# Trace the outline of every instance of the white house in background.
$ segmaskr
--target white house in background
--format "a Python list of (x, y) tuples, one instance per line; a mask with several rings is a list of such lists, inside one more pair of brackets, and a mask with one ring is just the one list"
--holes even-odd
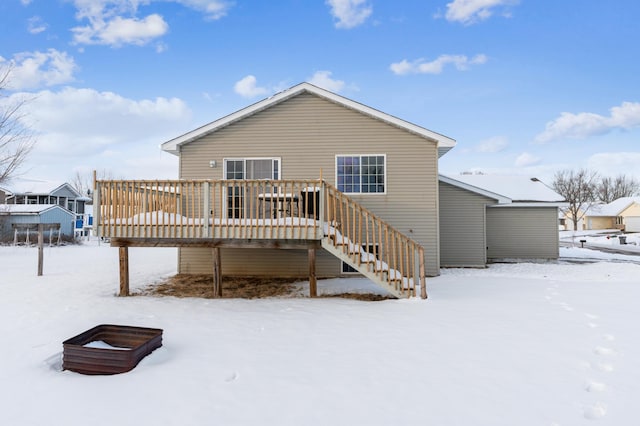
[(628, 232), (640, 232), (640, 197), (625, 197), (612, 201), (611, 203), (594, 205), (587, 209), (584, 215), (584, 229), (590, 230), (607, 229), (619, 229)]
[(439, 197), (440, 201), (440, 251), (442, 267), (484, 267), (487, 263), (507, 259), (556, 259), (559, 255), (558, 209), (565, 205), (563, 197), (537, 179), (524, 176), (478, 175), (464, 175), (448, 176), (440, 175)]

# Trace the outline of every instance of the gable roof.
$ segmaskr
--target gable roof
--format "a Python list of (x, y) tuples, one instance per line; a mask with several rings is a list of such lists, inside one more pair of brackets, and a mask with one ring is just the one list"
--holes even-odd
[(61, 190), (66, 189), (76, 196), (74, 197), (78, 199), (90, 200), (88, 198), (78, 192), (73, 186), (66, 182), (42, 180), (38, 179), (20, 178), (16, 178), (3, 185), (3, 189), (11, 196), (20, 195), (49, 195)]
[(454, 178), (448, 177), (448, 179), (453, 180), (465, 185), (460, 187), (497, 199), (503, 204), (504, 202), (495, 196), (507, 199), (514, 203), (560, 203), (564, 202), (563, 197), (538, 179), (525, 176), (481, 175), (464, 175), (456, 175)]
[(607, 204), (600, 204), (594, 205), (587, 209), (585, 216), (600, 217), (611, 217), (618, 216), (625, 210), (635, 203), (640, 204), (640, 197), (622, 197), (611, 202)]
[(509, 198), (501, 195), (466, 183), (452, 178), (448, 176), (443, 175), (439, 175), (439, 181), (449, 184), (454, 186), (477, 194), (482, 195), (495, 200), (499, 203), (510, 203), (513, 201)]
[(304, 82), (285, 90), (265, 99), (175, 138), (161, 144), (162, 150), (178, 156), (181, 146), (259, 112), (303, 93), (310, 93), (330, 101), (418, 135), (437, 143), (439, 158), (456, 145), (455, 140), (435, 132), (398, 118), (308, 83)]

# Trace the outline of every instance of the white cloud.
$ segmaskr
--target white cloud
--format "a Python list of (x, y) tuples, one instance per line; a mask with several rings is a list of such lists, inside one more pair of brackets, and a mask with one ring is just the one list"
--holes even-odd
[(344, 89), (345, 85), (345, 82), (341, 80), (336, 80), (331, 78), (332, 72), (330, 71), (318, 71), (309, 79), (309, 83), (333, 92), (337, 93)]
[(45, 31), (48, 27), (48, 25), (43, 21), (41, 17), (37, 16), (34, 16), (28, 20), (28, 32), (32, 34), (38, 34)]
[(8, 88), (12, 90), (26, 90), (52, 86), (67, 83), (74, 80), (73, 72), (78, 68), (74, 60), (65, 52), (61, 52), (54, 49), (50, 49), (46, 52), (25, 52), (16, 54), (11, 61), (7, 61), (0, 57), (0, 65), (8, 64), (11, 68), (11, 73), (9, 77), (9, 81)]
[[(506, 7), (518, 3), (518, 0), (455, 0), (447, 4), (447, 11), (445, 16), (448, 21), (454, 21), (469, 25), (488, 18), (492, 16), (494, 8), (502, 6)], [(502, 16), (509, 17), (511, 13), (507, 10)]]
[[(174, 135), (185, 127), (190, 119), (190, 110), (182, 100), (175, 98), (170, 99), (159, 97), (153, 100), (135, 100), (126, 98), (112, 92), (99, 92), (92, 89), (79, 89), (68, 87), (56, 92), (47, 90), (31, 94), (32, 100), (25, 104), (23, 122), (36, 132), (38, 141), (36, 147), (37, 153), (55, 156), (66, 156), (95, 154), (118, 144), (132, 145), (142, 140), (155, 139), (157, 143), (162, 142), (167, 133)], [(18, 93), (11, 96), (9, 100), (15, 96), (19, 99), (25, 93)]]
[(470, 65), (482, 64), (486, 63), (488, 59), (486, 55), (479, 54), (469, 59), (466, 55), (442, 55), (430, 62), (427, 62), (423, 59), (419, 59), (412, 62), (405, 60), (390, 65), (390, 69), (397, 75), (416, 74), (440, 74), (447, 64), (453, 64), (459, 70), (468, 70)]
[(604, 134), (616, 129), (630, 129), (640, 126), (640, 103), (624, 102), (620, 106), (612, 107), (609, 116), (604, 116), (597, 114), (584, 112), (576, 114), (566, 112), (562, 112), (558, 118), (546, 124), (544, 132), (540, 133), (535, 137), (535, 141), (539, 143), (545, 143), (562, 139), (584, 139), (591, 136)]
[(82, 27), (76, 27), (72, 29), (74, 36), (74, 42), (78, 44), (90, 44), (107, 45), (115, 47), (121, 46), (125, 44), (144, 45), (148, 43), (152, 40), (165, 34), (168, 30), (168, 25), (160, 15), (156, 14), (152, 14), (143, 19), (131, 18), (124, 18), (120, 16), (116, 16), (109, 20), (99, 19), (93, 20), (90, 25)]
[(475, 149), (476, 152), (487, 153), (493, 153), (500, 152), (506, 149), (509, 145), (508, 141), (505, 137), (497, 136), (481, 141)]
[(640, 180), (640, 169), (637, 164), (640, 164), (640, 152), (606, 152), (592, 155), (588, 160), (587, 165), (588, 169), (597, 170), (601, 175), (608, 176), (615, 176), (623, 174), (634, 178)]
[(526, 167), (531, 166), (537, 164), (541, 161), (541, 158), (526, 152), (524, 152), (517, 157), (514, 164), (517, 167)]
[(238, 94), (246, 98), (251, 98), (267, 94), (270, 91), (266, 88), (256, 86), (257, 82), (256, 77), (252, 75), (248, 75), (235, 83), (234, 87), (234, 91)]
[(33, 1), (31, 0), (20, 0), (20, 1), (23, 6), (27, 6)]
[(127, 44), (140, 45), (145, 45), (167, 33), (169, 26), (162, 16), (156, 13), (141, 18), (137, 16), (139, 5), (147, 5), (156, 1), (172, 1), (202, 13), (209, 19), (214, 20), (224, 17), (231, 6), (230, 2), (219, 0), (73, 0), (77, 10), (76, 19), (80, 21), (87, 20), (89, 24), (72, 28), (75, 44), (106, 45), (117, 47)]
[(371, 15), (373, 10), (371, 6), (367, 4), (366, 0), (327, 0), (326, 2), (331, 8), (331, 14), (338, 20), (335, 24), (336, 28), (350, 29), (355, 27), (364, 23), (369, 16)]
[(204, 13), (208, 19), (216, 20), (225, 16), (232, 5), (232, 2), (217, 0), (173, 0), (173, 1), (182, 5), (198, 11)]

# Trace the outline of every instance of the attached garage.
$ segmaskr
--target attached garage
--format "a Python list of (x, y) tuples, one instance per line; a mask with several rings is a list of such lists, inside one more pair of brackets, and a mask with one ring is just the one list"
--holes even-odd
[(485, 267), (487, 263), (504, 259), (557, 259), (559, 255), (558, 207), (562, 205), (562, 197), (538, 180), (520, 176), (462, 175), (455, 178), (440, 175), (439, 190), (440, 241), (440, 267)]

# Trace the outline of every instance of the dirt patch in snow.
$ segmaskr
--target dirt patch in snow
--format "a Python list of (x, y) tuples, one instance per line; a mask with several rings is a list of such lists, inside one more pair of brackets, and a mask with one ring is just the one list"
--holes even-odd
[[(308, 297), (308, 294), (300, 294), (299, 287), (294, 284), (301, 279), (291, 278), (251, 277), (222, 277), (222, 298), (244, 298), (248, 299), (276, 297)], [(212, 279), (212, 275), (178, 274), (158, 283), (150, 285), (136, 292), (132, 292), (132, 295), (141, 295), (210, 298), (214, 298)], [(326, 298), (338, 297), (364, 301), (377, 301), (391, 299), (395, 297), (376, 294), (347, 292), (343, 293), (319, 295), (319, 297)]]
[[(248, 299), (274, 297), (284, 297), (293, 295), (295, 288), (294, 283), (301, 280), (290, 278), (234, 277), (222, 277), (222, 298), (244, 298)], [(214, 298), (212, 275), (178, 274), (162, 282), (148, 286), (137, 294), (146, 295), (185, 297)]]

